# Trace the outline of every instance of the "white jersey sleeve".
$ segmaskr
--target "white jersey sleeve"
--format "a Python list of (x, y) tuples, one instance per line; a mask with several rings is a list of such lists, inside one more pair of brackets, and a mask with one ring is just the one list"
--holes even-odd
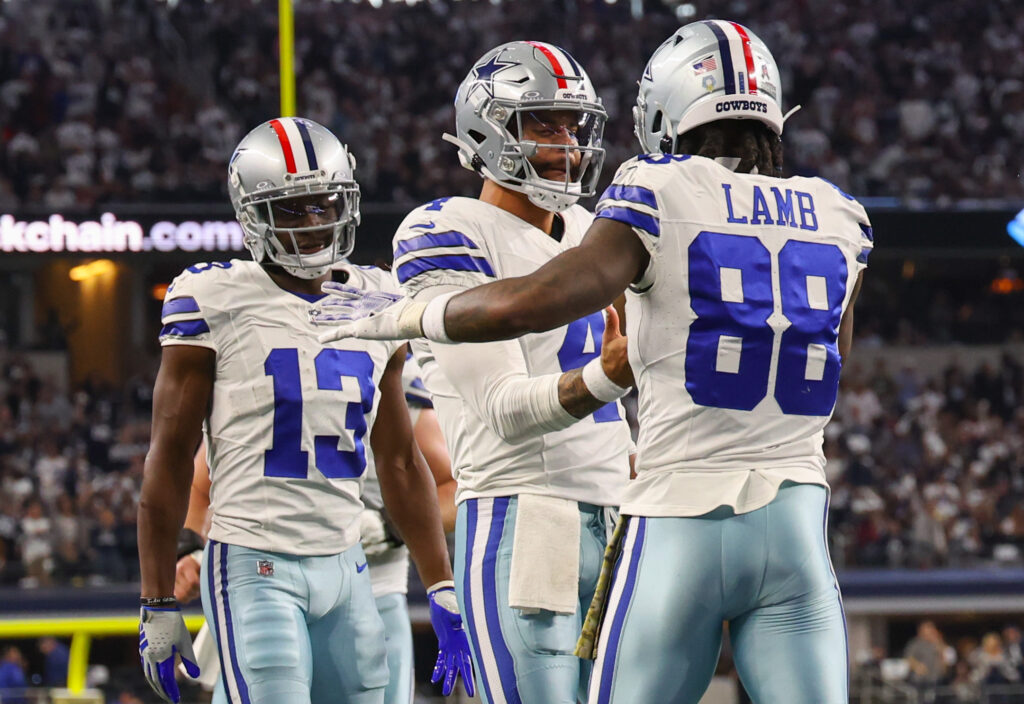
[(644, 155), (623, 163), (617, 171), (611, 183), (601, 196), (595, 212), (595, 218), (606, 218), (625, 223), (632, 228), (653, 258), (658, 255), (661, 230), (661, 209), (658, 202), (658, 191), (670, 174), (665, 169), (646, 169), (652, 156)]
[(224, 316), (223, 306), (219, 305), (214, 276), (203, 276), (204, 272), (214, 269), (224, 270), (231, 267), (229, 263), (217, 262), (196, 264), (185, 269), (168, 288), (161, 312), (162, 329), (159, 334), (160, 345), (191, 345), (217, 350), (213, 329), (218, 327)]
[(451, 198), (442, 198), (413, 210), (401, 224), (394, 238), (394, 259), (393, 272), (396, 280), (408, 295), (414, 297), (427, 288), (442, 286), (469, 288), (495, 281), (496, 276), (486, 242), (476, 235), (475, 229), (465, 219), (458, 208), (450, 207), (444, 211), (444, 206)]

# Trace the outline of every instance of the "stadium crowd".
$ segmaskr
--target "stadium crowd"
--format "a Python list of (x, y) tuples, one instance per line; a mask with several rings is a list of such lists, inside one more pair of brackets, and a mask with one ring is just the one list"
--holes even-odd
[[(985, 564), (1024, 566), (1024, 365), (1008, 352), (998, 364), (984, 364), (974, 370), (962, 362), (937, 371), (906, 367), (891, 369), (882, 360), (867, 368), (854, 361), (844, 373), (835, 417), (826, 430), (827, 471), (833, 490), (831, 509), (832, 552), (837, 568), (975, 566)], [(64, 583), (83, 584), (128, 581), (137, 578), (136, 507), (143, 462), (148, 445), (152, 375), (138, 376), (120, 390), (99, 381), (87, 381), (69, 394), (57, 392), (52, 381), (37, 375), (26, 355), (0, 351), (0, 583), (30, 586)]]
[(857, 653), (853, 682), (854, 690), (864, 696), (885, 690), (886, 685), (902, 685), (904, 694), (909, 690), (918, 696), (911, 701), (930, 702), (934, 704), (964, 704), (982, 701), (1001, 704), (1019, 701), (1024, 674), (1024, 659), (1021, 628), (1015, 623), (989, 624), (987, 629), (974, 624), (966, 628), (952, 624), (948, 626), (925, 619), (917, 624), (914, 636), (902, 642), (891, 652), (882, 646), (875, 646), (868, 652)]
[[(223, 201), (223, 165), (243, 131), (278, 112), (276, 3), (67, 1), (43, 0), (30, 3), (3, 3), (0, 28), (0, 212), (26, 207), (64, 210), (127, 201)], [(774, 50), (783, 72), (786, 106), (804, 105), (785, 134), (789, 172), (822, 175), (857, 196), (896, 196), (909, 203), (1014, 198), (1024, 193), (1018, 159), (1024, 147), (1024, 4), (1009, 0), (973, 4), (955, 0), (833, 3), (751, 0), (730, 4), (729, 16), (754, 28)], [(615, 165), (636, 151), (630, 112), (645, 56), (681, 23), (667, 3), (646, 2), (644, 18), (632, 19), (627, 2), (464, 2), (429, 0), (408, 8), (405, 3), (310, 2), (295, 5), (298, 100), (302, 113), (328, 126), (355, 148), (365, 200), (404, 204), (477, 189), (477, 177), (456, 167), (455, 151), (442, 143), (440, 133), (452, 130), (452, 97), (471, 60), (501, 41), (530, 37), (564, 45), (585, 65), (609, 111), (607, 181)]]

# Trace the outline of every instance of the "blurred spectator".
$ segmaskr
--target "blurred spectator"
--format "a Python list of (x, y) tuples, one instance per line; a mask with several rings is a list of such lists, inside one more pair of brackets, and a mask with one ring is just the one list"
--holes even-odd
[(1021, 681), (1021, 675), (1017, 668), (1013, 666), (1003, 648), (1003, 643), (999, 633), (991, 632), (984, 635), (980, 648), (972, 655), (973, 665), (971, 678), (975, 683), (991, 685), (995, 685), (1015, 683)]
[(46, 687), (65, 687), (67, 682), (68, 670), (70, 653), (68, 647), (53, 637), (46, 637), (39, 640), (38, 648), (44, 659), (43, 676), (42, 684)]
[(117, 518), (111, 509), (104, 507), (99, 509), (97, 517), (97, 523), (92, 532), (91, 543), (93, 550), (92, 566), (94, 580), (99, 583), (111, 581), (116, 582), (125, 580), (127, 575), (126, 564), (122, 547), (122, 536), (118, 528)]
[(1007, 661), (1024, 678), (1024, 652), (1022, 652), (1022, 634), (1020, 628), (1011, 625), (1003, 628), (1002, 635)]
[(21, 524), (22, 535), (20, 548), (27, 575), (23, 581), (26, 587), (50, 586), (52, 573), (54, 569), (51, 520), (43, 514), (43, 503), (38, 498), (30, 498), (26, 504)]
[(3, 654), (0, 658), (0, 696), (5, 704), (28, 704), (25, 695), (25, 690), (27, 686), (26, 665), (24, 658), (20, 650), (14, 646), (8, 646), (3, 650)]
[(941, 634), (933, 621), (924, 621), (919, 625), (916, 637), (909, 642), (904, 653), (910, 667), (910, 681), (920, 689), (926, 691), (935, 687), (946, 676), (945, 643)]

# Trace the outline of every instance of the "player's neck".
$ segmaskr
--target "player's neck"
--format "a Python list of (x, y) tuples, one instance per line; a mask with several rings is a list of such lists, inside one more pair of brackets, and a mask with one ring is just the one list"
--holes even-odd
[(479, 199), (481, 201), (493, 205), (510, 213), (550, 235), (552, 231), (554, 220), (554, 213), (533, 204), (525, 194), (504, 187), (489, 179), (485, 178)]
[(277, 286), (285, 290), (306, 295), (322, 295), (321, 285), (332, 278), (330, 272), (314, 279), (305, 279), (294, 276), (288, 273), (279, 267), (274, 266), (264, 267), (264, 269)]

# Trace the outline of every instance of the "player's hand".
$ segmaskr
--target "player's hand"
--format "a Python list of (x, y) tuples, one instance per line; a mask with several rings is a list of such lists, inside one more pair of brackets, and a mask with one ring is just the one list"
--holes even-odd
[(468, 695), (473, 696), (475, 692), (472, 663), (468, 641), (463, 625), (452, 581), (438, 583), (427, 590), (431, 622), (439, 643), (439, 652), (431, 679), (432, 684), (444, 680), (442, 689), (443, 695), (448, 696), (453, 690), (460, 674)]
[(200, 574), (201, 564), (190, 554), (179, 559), (176, 565), (174, 596), (179, 603), (189, 603), (200, 596)]
[(606, 317), (601, 352), (601, 364), (606, 376), (617, 385), (624, 388), (628, 388), (634, 385), (635, 381), (628, 357), (627, 338), (619, 332), (620, 323), (618, 314), (614, 306), (608, 306), (605, 310)]
[(360, 541), (366, 555), (377, 555), (388, 549), (388, 532), (382, 514), (376, 510), (365, 508), (360, 515)]
[(199, 676), (200, 672), (193, 649), (191, 637), (185, 625), (183, 617), (178, 607), (151, 607), (143, 606), (140, 613), (139, 638), (139, 648), (141, 665), (146, 679), (159, 696), (166, 701), (176, 703), (180, 701), (180, 695), (175, 676), (175, 655), (179, 655), (188, 676), (194, 678)]
[(378, 291), (370, 291), (331, 281), (322, 284), (322, 291), (329, 295), (321, 301), (312, 318), (316, 324), (331, 327), (317, 338), (321, 344), (351, 337), (376, 340), (405, 340), (423, 336), (422, 317), (426, 304), (413, 302), (409, 297)]

